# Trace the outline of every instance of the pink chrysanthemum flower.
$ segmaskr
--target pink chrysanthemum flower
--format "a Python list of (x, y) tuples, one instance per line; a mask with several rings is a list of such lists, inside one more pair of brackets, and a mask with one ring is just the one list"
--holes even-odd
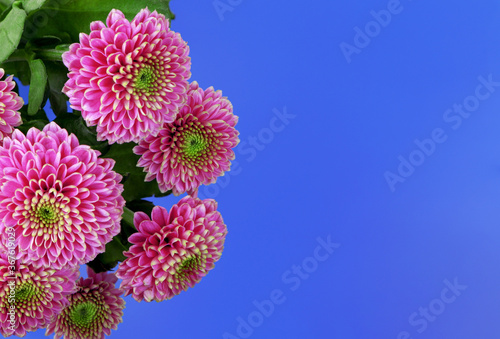
[(35, 331), (41, 328), (45, 328), (52, 318), (62, 310), (68, 303), (67, 296), (75, 292), (75, 284), (79, 274), (76, 268), (68, 268), (57, 270), (52, 268), (36, 267), (30, 264), (25, 264), (6, 255), (4, 250), (0, 256), (0, 333), (5, 337), (13, 335), (21, 337), (25, 336), (27, 332)]
[[(22, 98), (16, 92), (12, 91), (16, 85), (12, 75), (7, 77), (4, 81), (0, 81), (0, 141), (4, 138), (11, 135), (15, 127), (16, 127), (22, 124), (22, 120), (19, 111), (24, 103)], [(0, 67), (0, 79), (5, 75), (5, 71)]]
[(138, 146), (134, 147), (134, 153), (141, 155), (138, 166), (143, 167), (147, 174), (145, 180), (149, 181), (156, 179), (162, 192), (172, 189), (173, 195), (179, 195), (185, 192), (191, 193), (202, 184), (214, 183), (216, 179), (230, 169), (231, 162), (235, 157), (233, 149), (239, 142), (238, 131), (234, 128), (239, 118), (232, 113), (232, 105), (226, 97), (222, 97), (221, 91), (216, 91), (211, 87), (204, 91), (199, 87), (197, 82), (192, 82), (188, 94), (188, 102), (181, 109), (174, 122), (165, 124), (156, 137), (151, 135), (140, 141)]
[(104, 272), (102, 273), (95, 273), (89, 266), (87, 269), (88, 275), (87, 279), (80, 278), (77, 284), (77, 292), (68, 296), (69, 304), (47, 327), (46, 336), (55, 333), (54, 338), (57, 339), (64, 337), (68, 339), (104, 339), (106, 335), (110, 335), (112, 329), (116, 330), (119, 323), (122, 323), (123, 310), (125, 307), (125, 302), (121, 296), (122, 292), (114, 286), (117, 280), (115, 275)]
[(105, 246), (120, 230), (120, 222), (125, 201), (121, 195), (123, 187), (120, 183), (122, 176), (113, 171), (115, 160), (99, 158), (100, 153), (85, 145), (80, 145), (76, 137), (52, 122), (44, 127), (43, 132), (33, 127), (25, 135), (16, 129), (12, 136), (5, 138), (0, 149), (0, 192), (0, 233), (7, 227), (15, 227), (18, 247), (18, 258), (24, 262), (32, 262), (36, 265), (55, 268), (86, 263), (105, 250)]
[(221, 256), (227, 231), (226, 227), (220, 214), (217, 210), (217, 203), (210, 199), (202, 200), (187, 196), (177, 204), (173, 206), (169, 213), (165, 208), (158, 206), (153, 208), (151, 220), (144, 212), (137, 212), (134, 216), (134, 223), (138, 231), (128, 238), (132, 245), (129, 250), (124, 253), (127, 258), (120, 264), (116, 274), (123, 281), (120, 286), (126, 295), (132, 294), (135, 300), (158, 301), (169, 299), (199, 282), (214, 266)]
[(161, 14), (143, 8), (130, 23), (120, 10), (111, 10), (105, 24), (100, 21), (91, 22), (91, 34), (80, 34), (80, 43), (71, 44), (69, 52), (63, 53), (63, 61), (69, 70), (69, 79), (62, 90), (70, 99), (71, 107), (81, 112), (88, 126), (97, 126), (98, 140), (106, 140), (110, 143), (137, 142), (148, 134), (156, 135), (164, 122), (172, 122), (179, 107), (185, 103), (191, 64), (188, 45), (179, 34), (170, 30), (168, 20)]

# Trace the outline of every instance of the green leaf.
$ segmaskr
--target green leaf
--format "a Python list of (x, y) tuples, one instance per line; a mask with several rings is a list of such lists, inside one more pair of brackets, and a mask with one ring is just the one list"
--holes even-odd
[(135, 212), (131, 210), (127, 207), (124, 207), (124, 211), (122, 216), (121, 225), (121, 230), (119, 235), (119, 239), (120, 239), (122, 244), (124, 244), (127, 248), (128, 249), (131, 245), (128, 241), (129, 237), (133, 234), (137, 232), (137, 229), (136, 229), (133, 221), (134, 219)]
[(16, 49), (9, 57), (8, 59), (1, 63), (0, 62), (0, 67), (5, 70), (6, 74), (10, 74), (15, 76), (21, 81), (23, 85), (28, 86), (31, 79), (30, 60), (34, 60), (35, 56), (30, 50), (22, 49)]
[(140, 157), (133, 153), (133, 147), (137, 145), (136, 143), (130, 142), (129, 143), (119, 144), (116, 143), (110, 146), (109, 151), (102, 155), (107, 158), (113, 158), (116, 162), (113, 170), (123, 175), (134, 174), (138, 174), (142, 173), (142, 168), (137, 167), (136, 165)]
[[(120, 9), (130, 21), (142, 9), (148, 7), (151, 11), (156, 10), (172, 20), (174, 16), (170, 10), (169, 5), (170, 0), (137, 0), (133, 1), (113, 0), (47, 0), (40, 9), (30, 12), (26, 25), (26, 31), (24, 37), (28, 40), (45, 36), (51, 36), (56, 35), (64, 39), (68, 44), (79, 40), (79, 33), (90, 33), (90, 22), (98, 20), (104, 22), (112, 9)], [(70, 40), (62, 37), (65, 33), (69, 34)]]
[(129, 201), (138, 200), (143, 198), (152, 197), (162, 197), (170, 195), (171, 191), (163, 193), (159, 190), (158, 184), (156, 180), (149, 182), (144, 182), (146, 173), (141, 173), (139, 174), (132, 174), (128, 175), (124, 183), (124, 191), (122, 194), (125, 200)]
[(105, 153), (109, 148), (109, 144), (105, 141), (97, 141), (95, 127), (91, 128), (87, 127), (83, 119), (80, 114), (74, 113), (67, 113), (59, 116), (54, 120), (59, 126), (66, 129), (70, 133), (75, 134), (81, 144), (89, 145), (92, 149), (100, 151), (101, 153)]
[(20, 131), (26, 134), (28, 130), (32, 127), (36, 127), (37, 129), (42, 130), (45, 125), (49, 123), (46, 113), (42, 108), (36, 114), (32, 116), (28, 115), (28, 106), (24, 105), (20, 110), (21, 116), (23, 122), (21, 126), (17, 127)]
[(43, 104), (45, 92), (46, 87), (48, 78), (45, 66), (42, 60), (38, 59), (30, 60), (31, 80), (28, 97), (28, 114), (33, 115), (37, 113)]
[(113, 269), (120, 261), (124, 261), (126, 258), (123, 253), (124, 251), (128, 251), (132, 244), (128, 242), (128, 238), (137, 231), (134, 226), (133, 221), (134, 212), (126, 207), (125, 207), (121, 222), (121, 232), (113, 238), (111, 242), (107, 243), (105, 248), (105, 252), (100, 254), (90, 263), (88, 265), (94, 269), (94, 271), (99, 272), (107, 271)]
[(0, 13), (4, 11), (10, 7), (14, 1), (15, 0), (0, 0)]
[(68, 99), (66, 95), (62, 93), (62, 89), (64, 85), (68, 79), (67, 75), (68, 71), (64, 64), (55, 62), (46, 61), (45, 63), (48, 75), (49, 95), (49, 99), (51, 107), (57, 117), (58, 116), (67, 113), (67, 103)]
[(22, 0), (24, 10), (29, 14), (31, 12), (38, 9), (44, 4), (46, 0)]
[(126, 206), (131, 210), (135, 212), (141, 211), (149, 215), (151, 215), (151, 213), (155, 205), (151, 202), (146, 200), (141, 199), (139, 200), (127, 201)]
[(30, 72), (29, 63), (25, 60), (18, 60), (14, 61), (11, 61), (0, 64), (0, 67), (4, 69), (6, 74), (13, 75), (19, 79), (23, 85), (27, 86), (30, 82), (30, 78), (31, 74)]
[(103, 154), (103, 157), (115, 159), (116, 163), (113, 170), (124, 176), (123, 185), (124, 183), (124, 191), (122, 195), (127, 201), (137, 200), (142, 198), (154, 196), (159, 197), (170, 195), (170, 191), (163, 193), (159, 190), (158, 183), (154, 180), (150, 182), (145, 182), (146, 174), (141, 167), (137, 167), (137, 163), (140, 158), (140, 156), (133, 153), (133, 147), (137, 145), (131, 141), (131, 143), (119, 144), (113, 144), (107, 153)]
[(0, 6), (5, 7), (5, 8), (10, 7), (10, 5), (15, 1), (13, 0), (0, 0)]
[(26, 134), (31, 127), (35, 127), (40, 130), (47, 124), (49, 123), (45, 110), (41, 109), (33, 115), (28, 115), (28, 105), (24, 105), (20, 110), (22, 120), (23, 124), (17, 128)]
[(42, 120), (32, 120), (30, 121), (21, 125), (22, 126), (17, 127), (19, 130), (25, 134), (27, 133), (30, 128), (34, 127), (40, 130), (42, 130), (47, 123), (46, 121)]
[(119, 261), (125, 260), (127, 258), (123, 255), (123, 251), (127, 251), (130, 246), (128, 242), (123, 242), (121, 234), (119, 234), (113, 238), (111, 242), (107, 243), (105, 247), (105, 252), (98, 254), (94, 260), (87, 264), (87, 265), (93, 269), (96, 273), (103, 272), (113, 269), (117, 265)]
[(17, 1), (12, 4), (11, 10), (8, 13), (4, 20), (0, 24), (0, 40), (2, 43), (0, 50), (0, 63), (4, 61), (14, 52), (18, 45), (20, 41), (23, 31), (24, 24), (26, 19), (26, 12), (20, 8), (21, 2)]

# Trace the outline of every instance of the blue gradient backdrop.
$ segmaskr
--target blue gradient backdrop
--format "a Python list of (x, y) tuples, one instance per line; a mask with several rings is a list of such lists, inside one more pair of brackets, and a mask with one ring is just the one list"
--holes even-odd
[[(173, 0), (171, 6), (177, 17), (171, 25), (190, 43), (193, 77), (203, 87), (214, 86), (231, 99), (239, 119), (240, 142), (234, 171), (200, 193), (203, 197), (215, 198), (229, 230), (222, 259), (198, 286), (163, 303), (137, 303), (128, 296), (124, 318), (113, 338), (224, 338), (266, 338), (413, 339), (438, 338), (467, 339), (500, 337), (500, 14), (500, 2), (492, 0), (474, 1), (375, 0), (357, 1), (269, 1), (257, 0), (185, 1)], [(173, 196), (153, 201), (168, 208), (179, 200)], [(27, 337), (43, 337), (42, 330)]]

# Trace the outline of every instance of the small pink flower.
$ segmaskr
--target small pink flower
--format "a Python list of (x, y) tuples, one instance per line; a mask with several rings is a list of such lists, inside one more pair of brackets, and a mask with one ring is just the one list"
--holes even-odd
[(15, 130), (12, 136), (5, 138), (0, 149), (0, 192), (0, 232), (4, 232), (6, 227), (14, 227), (18, 249), (18, 258), (24, 262), (32, 262), (36, 266), (44, 266), (58, 269), (68, 265), (76, 265), (86, 263), (105, 250), (105, 244), (120, 232), (120, 221), (125, 201), (121, 195), (123, 187), (120, 183), (122, 176), (113, 171), (114, 160), (99, 158), (100, 153), (85, 145), (80, 145), (76, 136), (59, 127), (56, 123), (52, 122), (41, 131), (35, 128), (30, 129), (25, 136), (20, 130)]
[(157, 206), (153, 209), (151, 219), (144, 212), (137, 212), (134, 216), (134, 223), (138, 231), (129, 237), (129, 242), (133, 244), (128, 251), (124, 253), (127, 258), (120, 264), (116, 274), (123, 281), (120, 286), (126, 295), (132, 294), (133, 298), (138, 301), (145, 300), (149, 302), (153, 300), (160, 301), (169, 299), (199, 282), (214, 266), (215, 262), (219, 260), (223, 249), (227, 229), (220, 214), (217, 210), (217, 203), (210, 199), (202, 200), (186, 196), (177, 204), (173, 206), (169, 213), (165, 208)]
[(188, 94), (188, 102), (180, 110), (175, 121), (171, 123), (165, 123), (157, 136), (151, 135), (140, 141), (138, 146), (134, 147), (134, 153), (142, 156), (137, 164), (147, 172), (146, 181), (156, 180), (162, 193), (171, 189), (176, 196), (186, 192), (190, 193), (203, 184), (210, 184), (215, 182), (217, 178), (230, 169), (231, 162), (235, 157), (233, 148), (237, 146), (239, 132), (234, 128), (239, 118), (232, 113), (233, 107), (226, 97), (222, 97), (221, 91), (216, 91), (211, 87), (204, 91), (198, 86), (197, 82), (192, 82)]
[(111, 10), (105, 23), (98, 21), (92, 22), (90, 35), (80, 34), (80, 43), (71, 44), (69, 52), (63, 53), (63, 61), (69, 70), (69, 78), (62, 91), (69, 96), (72, 109), (80, 110), (88, 126), (97, 126), (98, 140), (106, 140), (110, 143), (137, 142), (148, 135), (156, 135), (163, 123), (173, 121), (178, 109), (185, 103), (191, 64), (188, 45), (179, 34), (170, 30), (168, 20), (161, 14), (143, 8), (130, 23), (120, 10)]
[[(31, 332), (41, 328), (45, 328), (51, 319), (61, 311), (68, 303), (67, 296), (75, 291), (75, 284), (79, 274), (77, 268), (55, 270), (54, 268), (35, 267), (31, 264), (26, 264), (8, 257), (3, 248), (0, 257), (0, 333), (5, 337), (13, 335), (21, 337), (25, 336), (27, 332)], [(10, 269), (15, 266), (15, 270)]]
[(111, 335), (111, 329), (116, 330), (119, 323), (121, 323), (125, 306), (125, 302), (121, 296), (122, 292), (114, 286), (117, 280), (115, 274), (103, 273), (95, 273), (92, 269), (87, 267), (88, 279), (80, 278), (77, 284), (77, 291), (68, 297), (69, 305), (61, 311), (47, 327), (46, 336), (55, 333), (54, 338), (58, 339), (63, 337), (67, 338), (104, 339), (106, 335)]
[[(19, 111), (22, 107), (24, 103), (22, 98), (16, 92), (12, 91), (16, 85), (12, 75), (7, 77), (4, 81), (0, 81), (0, 141), (6, 137), (11, 135), (15, 127), (16, 127), (22, 124), (22, 120)], [(0, 67), (0, 79), (5, 75), (5, 71)]]

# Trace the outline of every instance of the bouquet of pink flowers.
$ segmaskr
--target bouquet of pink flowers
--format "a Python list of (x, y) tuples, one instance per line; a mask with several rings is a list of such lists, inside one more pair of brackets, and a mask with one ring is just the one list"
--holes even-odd
[[(121, 322), (125, 305), (122, 295), (131, 295), (137, 301), (161, 301), (169, 299), (199, 282), (221, 257), (227, 230), (215, 200), (197, 198), (198, 186), (213, 183), (230, 168), (239, 134), (235, 127), (238, 120), (228, 99), (212, 88), (202, 89), (191, 77), (191, 61), (189, 47), (180, 34), (170, 30), (169, 0), (123, 2), (122, 8), (116, 9), (118, 1), (110, 0), (0, 0), (0, 79), (0, 332), (3, 336), (22, 335), (42, 328), (57, 338), (104, 338)], [(168, 210), (144, 199), (150, 197), (177, 196), (188, 193)], [(14, 77), (29, 87), (27, 106), (17, 90)], [(79, 267), (87, 264), (88, 278), (79, 278)], [(49, 103), (53, 114), (44, 109)]]

